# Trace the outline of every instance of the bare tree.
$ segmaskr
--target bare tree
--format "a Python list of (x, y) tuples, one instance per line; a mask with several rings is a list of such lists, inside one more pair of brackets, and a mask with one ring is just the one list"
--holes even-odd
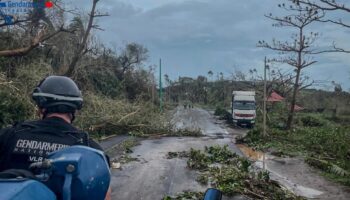
[(118, 58), (119, 67), (121, 68), (119, 74), (119, 79), (122, 80), (126, 72), (133, 69), (134, 67), (139, 65), (148, 59), (148, 49), (141, 45), (136, 43), (131, 43), (126, 45), (125, 49), (123, 50), (121, 54)]
[[(298, 4), (302, 4), (318, 8), (318, 9), (329, 12), (334, 12), (336, 11), (341, 12), (350, 13), (350, 6), (346, 5), (346, 4), (341, 2), (338, 0), (293, 0), (294, 3)], [(327, 19), (323, 20), (318, 20), (321, 22), (330, 22), (339, 25), (344, 26), (342, 27), (350, 28), (350, 24), (343, 22), (343, 20), (341, 19)]]
[(320, 34), (314, 32), (306, 33), (306, 27), (307, 27), (314, 22), (322, 19), (326, 15), (323, 11), (314, 6), (306, 6), (301, 4), (295, 3), (288, 5), (284, 4), (277, 4), (280, 8), (285, 10), (288, 14), (282, 17), (272, 15), (271, 13), (264, 16), (276, 22), (273, 26), (278, 27), (284, 27), (296, 29), (296, 33), (292, 34), (291, 41), (279, 41), (274, 38), (271, 44), (264, 41), (259, 41), (257, 46), (277, 51), (281, 56), (270, 61), (276, 62), (285, 63), (293, 67), (296, 74), (293, 89), (293, 93), (291, 102), (290, 111), (288, 115), (287, 127), (289, 130), (292, 126), (298, 92), (300, 88), (300, 77), (303, 69), (317, 63), (310, 55), (315, 53), (313, 45)]
[(94, 19), (98, 17), (108, 16), (108, 14), (101, 14), (96, 11), (96, 9), (97, 3), (101, 0), (93, 0), (92, 8), (91, 9), (87, 26), (84, 32), (80, 41), (77, 45), (76, 51), (68, 67), (68, 69), (65, 74), (67, 76), (72, 76), (75, 70), (76, 66), (78, 62), (81, 58), (84, 55), (89, 51), (88, 46), (88, 39), (90, 35), (90, 33), (93, 28), (101, 30), (101, 29), (98, 25), (94, 24)]
[(37, 33), (36, 36), (33, 37), (27, 46), (8, 50), (1, 50), (0, 53), (0, 57), (7, 57), (22, 56), (26, 55), (32, 50), (37, 47), (42, 43), (50, 39), (58, 34), (63, 31), (67, 32), (69, 32), (62, 27), (56, 31), (50, 32), (45, 28), (44, 28)]
[[(291, 92), (293, 91), (294, 81), (297, 75), (289, 70), (283, 70), (282, 68), (278, 67), (273, 67), (269, 66), (267, 72), (267, 92), (268, 94), (272, 92), (272, 91), (276, 91), (277, 92), (284, 97), (290, 96)], [(301, 73), (300, 78), (299, 87), (299, 91), (300, 91), (314, 85), (321, 85), (325, 81), (317, 80), (311, 80), (310, 77)], [(259, 74), (258, 73), (256, 69), (251, 69), (250, 68), (249, 73), (251, 76), (250, 81), (252, 81), (255, 83), (256, 91), (262, 90), (261, 89), (261, 87), (264, 80), (264, 78)]]
[[(299, 5), (302, 4), (308, 6), (316, 7), (318, 9), (323, 11), (327, 13), (336, 12), (342, 14), (350, 14), (350, 6), (344, 3), (339, 0), (292, 0), (294, 3)], [(341, 18), (337, 18), (327, 17), (327, 18), (317, 20), (320, 22), (326, 22), (332, 23), (334, 24), (342, 26), (340, 27), (350, 28), (350, 24), (346, 22), (344, 22)], [(326, 50), (326, 52), (335, 52), (350, 53), (350, 51), (339, 47), (334, 43), (333, 44), (333, 49), (331, 50)], [(323, 51), (322, 51), (318, 53), (323, 53)]]

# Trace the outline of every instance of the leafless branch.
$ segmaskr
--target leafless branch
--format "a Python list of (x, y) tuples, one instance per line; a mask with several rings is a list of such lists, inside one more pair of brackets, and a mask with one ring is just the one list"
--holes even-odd
[(300, 4), (303, 4), (316, 7), (319, 9), (327, 11), (332, 11), (339, 10), (347, 12), (350, 12), (350, 8), (346, 6), (344, 5), (346, 4), (337, 3), (337, 1), (335, 0), (318, 0), (318, 3), (314, 1), (306, 0), (293, 0)]
[(67, 76), (72, 76), (74, 72), (76, 66), (81, 57), (87, 52), (87, 43), (92, 27), (93, 29), (93, 24), (96, 13), (96, 7), (99, 0), (93, 0), (93, 4), (89, 15), (89, 19), (86, 30), (85, 31), (83, 36), (82, 41), (79, 45), (79, 46), (68, 67), (68, 69), (66, 73), (64, 74)]
[(53, 3), (55, 7), (56, 8), (57, 8), (62, 11), (68, 13), (75, 15), (79, 15), (79, 13), (75, 11), (77, 10), (75, 9), (67, 10), (63, 8), (59, 5), (58, 1), (54, 1)]
[(93, 25), (92, 28), (95, 29), (102, 31), (105, 31), (105, 29), (100, 28), (99, 25)]
[(325, 20), (317, 20), (320, 22), (328, 22), (342, 26), (346, 28), (350, 28), (350, 25), (343, 23), (344, 22), (340, 19), (337, 21), (329, 19)]
[[(350, 7), (349, 7), (342, 3), (339, 3), (335, 0), (320, 0), (316, 1), (304, 0), (293, 0), (300, 4), (302, 4), (315, 7), (319, 9), (319, 10), (331, 12), (337, 11), (350, 12)], [(350, 28), (350, 25), (345, 23), (341, 20), (335, 20), (329, 19), (327, 20), (318, 20), (321, 22), (328, 22), (332, 23), (348, 28)]]
[(63, 25), (62, 27), (55, 31), (51, 33), (47, 33), (47, 30), (45, 29), (41, 30), (32, 40), (30, 44), (26, 47), (18, 48), (17, 49), (5, 50), (0, 51), (0, 57), (6, 57), (19, 56), (23, 56), (27, 54), (41, 43), (52, 38), (53, 37), (62, 32), (69, 32), (63, 28)]
[(313, 51), (308, 54), (315, 54), (330, 53), (350, 53), (350, 51), (348, 50), (346, 50), (342, 48), (337, 47), (335, 43), (333, 43), (333, 49), (324, 50), (318, 51)]

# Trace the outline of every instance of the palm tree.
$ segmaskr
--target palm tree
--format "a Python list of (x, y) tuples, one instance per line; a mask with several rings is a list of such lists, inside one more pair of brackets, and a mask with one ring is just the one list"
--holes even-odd
[(210, 69), (208, 72), (208, 76), (212, 79), (213, 75), (213, 73)]

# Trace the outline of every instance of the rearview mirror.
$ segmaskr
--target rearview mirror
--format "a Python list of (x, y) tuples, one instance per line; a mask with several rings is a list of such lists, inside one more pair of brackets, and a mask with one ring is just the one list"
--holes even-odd
[(206, 191), (206, 192), (203, 200), (221, 200), (222, 198), (222, 192), (219, 190), (212, 188), (211, 188)]

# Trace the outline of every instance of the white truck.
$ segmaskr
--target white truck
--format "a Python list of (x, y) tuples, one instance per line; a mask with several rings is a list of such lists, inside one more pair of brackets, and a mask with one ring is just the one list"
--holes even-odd
[(239, 125), (245, 125), (249, 127), (253, 127), (255, 125), (256, 113), (255, 91), (233, 91), (232, 96), (232, 115), (234, 124)]

